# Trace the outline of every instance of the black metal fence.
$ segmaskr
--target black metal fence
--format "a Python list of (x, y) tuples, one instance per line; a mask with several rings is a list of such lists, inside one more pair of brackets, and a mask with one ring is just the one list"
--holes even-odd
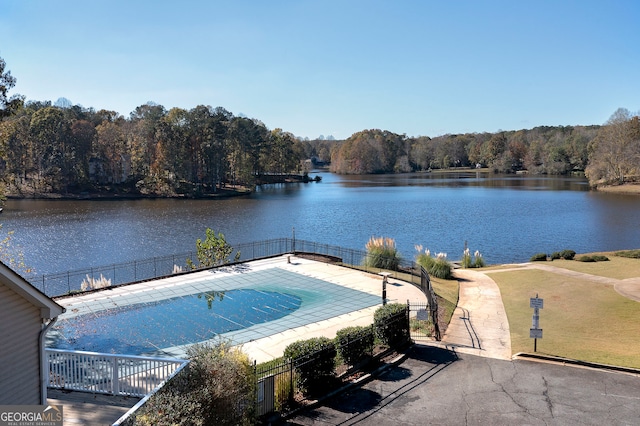
[[(101, 284), (112, 286), (155, 279), (192, 270), (188, 267), (187, 258), (197, 263), (195, 250), (171, 255), (150, 258), (128, 262), (69, 271), (60, 273), (26, 277), (29, 282), (48, 296), (53, 297), (71, 294), (93, 289)], [(291, 253), (292, 254), (307, 253), (337, 259), (342, 266), (359, 267), (363, 266), (368, 255), (366, 251), (352, 249), (296, 239), (283, 238), (240, 244), (235, 247), (232, 257), (238, 252), (238, 257), (234, 262), (247, 262)], [(422, 274), (421, 267), (410, 261), (401, 261), (398, 270), (391, 273), (391, 277), (411, 282), (425, 291), (429, 287), (428, 276), (426, 282)], [(368, 270), (375, 273), (383, 271), (383, 269), (369, 267)]]
[[(287, 413), (306, 399), (298, 379), (302, 370), (316, 364), (322, 357), (326, 357), (325, 350), (321, 350), (301, 359), (294, 360), (288, 359), (281, 359), (276, 362), (266, 363), (254, 367), (257, 387), (256, 413), (261, 416), (274, 412)], [(384, 327), (393, 328), (397, 330), (409, 330), (409, 305), (405, 310), (389, 318)], [(336, 340), (334, 344), (338, 355), (344, 350), (349, 351), (343, 346), (360, 345), (360, 339), (371, 338), (375, 331), (373, 325), (365, 330), (359, 337), (342, 345)], [(336, 376), (347, 377), (374, 360), (363, 357), (362, 362), (355, 365), (342, 365), (341, 374), (336, 370)], [(406, 345), (409, 340), (409, 335), (404, 335), (402, 339), (396, 340), (388, 349), (394, 349)]]

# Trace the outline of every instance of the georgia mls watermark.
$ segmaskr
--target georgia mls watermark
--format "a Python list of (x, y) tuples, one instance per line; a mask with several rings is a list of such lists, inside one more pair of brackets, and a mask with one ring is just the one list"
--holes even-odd
[(63, 409), (62, 405), (0, 405), (0, 426), (63, 426)]

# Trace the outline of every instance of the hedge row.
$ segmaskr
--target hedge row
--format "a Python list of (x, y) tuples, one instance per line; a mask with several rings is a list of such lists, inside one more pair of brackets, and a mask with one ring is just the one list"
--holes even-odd
[(335, 378), (336, 361), (337, 357), (346, 365), (356, 365), (372, 357), (375, 340), (384, 345), (391, 347), (396, 347), (408, 342), (410, 337), (408, 318), (406, 314), (406, 305), (396, 303), (385, 305), (377, 309), (374, 315), (374, 325), (365, 327), (361, 326), (347, 327), (338, 331), (335, 339), (320, 337), (297, 341), (287, 346), (284, 352), (284, 357), (291, 360), (295, 370), (296, 383), (300, 391), (307, 396), (316, 394), (325, 391), (327, 385), (332, 383)]

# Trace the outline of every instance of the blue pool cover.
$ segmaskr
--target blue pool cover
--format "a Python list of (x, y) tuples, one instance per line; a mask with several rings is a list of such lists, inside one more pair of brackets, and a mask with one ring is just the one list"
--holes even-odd
[(197, 281), (187, 281), (184, 285), (123, 295), (86, 303), (61, 316), (53, 331), (48, 334), (47, 347), (109, 353), (133, 354), (175, 355), (191, 344), (221, 337), (231, 340), (235, 345), (380, 304), (380, 297), (279, 268), (229, 274), (221, 277), (214, 274)]

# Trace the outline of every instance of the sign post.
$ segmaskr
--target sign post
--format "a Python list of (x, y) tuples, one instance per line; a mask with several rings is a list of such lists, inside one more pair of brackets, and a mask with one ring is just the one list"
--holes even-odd
[(532, 323), (532, 327), (530, 330), (530, 338), (534, 338), (534, 352), (538, 351), (537, 350), (537, 339), (542, 337), (542, 330), (539, 326), (539, 309), (543, 309), (543, 299), (539, 298), (537, 293), (535, 298), (530, 298), (530, 307), (534, 309)]

